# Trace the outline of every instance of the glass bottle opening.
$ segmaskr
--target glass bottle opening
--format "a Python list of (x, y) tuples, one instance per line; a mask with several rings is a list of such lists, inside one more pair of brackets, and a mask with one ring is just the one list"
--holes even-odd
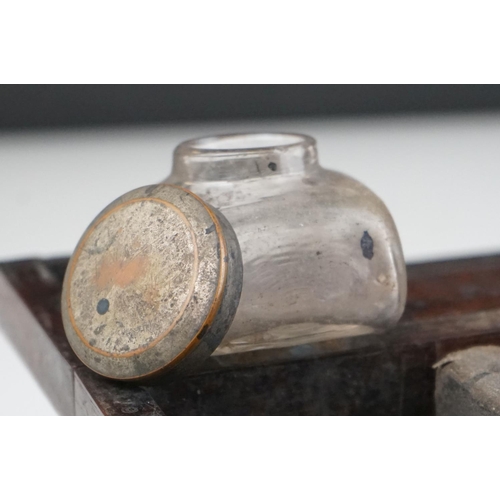
[(245, 134), (237, 134), (208, 137), (188, 141), (185, 145), (193, 149), (212, 151), (240, 151), (260, 149), (270, 149), (303, 144), (303, 145), (314, 144), (314, 139), (300, 134), (276, 133), (249, 133)]
[(200, 138), (184, 142), (177, 147), (174, 153), (174, 164), (170, 182), (180, 184), (201, 181), (241, 180), (295, 174), (303, 174), (308, 169), (317, 168), (316, 141), (309, 136), (291, 133), (240, 133)]

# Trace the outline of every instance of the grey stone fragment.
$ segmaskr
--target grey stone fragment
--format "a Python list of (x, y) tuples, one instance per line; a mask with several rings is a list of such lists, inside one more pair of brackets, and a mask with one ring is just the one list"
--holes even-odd
[(480, 346), (452, 353), (445, 357), (434, 366), (437, 370), (436, 375), (435, 401), (437, 415), (476, 416), (500, 415), (500, 346)]

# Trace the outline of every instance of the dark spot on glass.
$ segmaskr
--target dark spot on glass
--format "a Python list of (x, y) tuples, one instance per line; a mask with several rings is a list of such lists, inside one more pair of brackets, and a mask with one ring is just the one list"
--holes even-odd
[(109, 309), (109, 302), (107, 299), (103, 298), (98, 302), (96, 310), (100, 315), (104, 315)]
[(205, 229), (205, 234), (209, 234), (215, 231), (215, 224), (212, 224), (209, 228)]
[(364, 257), (370, 260), (373, 258), (374, 254), (374, 244), (373, 240), (369, 234), (368, 231), (364, 231), (363, 235), (360, 242), (361, 247), (362, 251)]
[(273, 171), (273, 172), (277, 170), (277, 164), (273, 162), (271, 162), (268, 164), (268, 168), (272, 171)]

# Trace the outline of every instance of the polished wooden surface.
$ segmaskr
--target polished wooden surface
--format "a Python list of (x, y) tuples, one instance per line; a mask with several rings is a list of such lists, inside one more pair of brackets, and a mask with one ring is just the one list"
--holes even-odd
[(449, 352), (475, 345), (500, 344), (500, 255), (470, 259), (420, 264), (409, 266), (409, 295), (405, 314), (397, 327), (389, 332), (282, 349), (273, 349), (223, 356), (212, 356), (198, 373), (184, 379), (166, 380), (142, 386), (114, 382), (95, 375), (77, 360), (66, 341), (60, 317), (60, 292), (67, 259), (18, 261), (2, 264), (0, 278), (0, 322), (53, 403), (59, 413), (70, 415), (125, 415), (282, 414), (405, 415), (434, 414), (434, 364)]

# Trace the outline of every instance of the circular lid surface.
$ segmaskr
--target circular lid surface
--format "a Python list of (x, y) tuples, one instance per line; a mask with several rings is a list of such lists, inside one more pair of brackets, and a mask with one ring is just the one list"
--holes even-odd
[(236, 311), (242, 285), (242, 266), (240, 249), (232, 228), (224, 217), (194, 194), (180, 187), (162, 184), (137, 189), (119, 198), (98, 215), (81, 238), (67, 268), (63, 289), (62, 302), (63, 322), (68, 339), (77, 356), (90, 368), (107, 377), (128, 380), (148, 377), (178, 366), (193, 366), (209, 356), (224, 336)]

